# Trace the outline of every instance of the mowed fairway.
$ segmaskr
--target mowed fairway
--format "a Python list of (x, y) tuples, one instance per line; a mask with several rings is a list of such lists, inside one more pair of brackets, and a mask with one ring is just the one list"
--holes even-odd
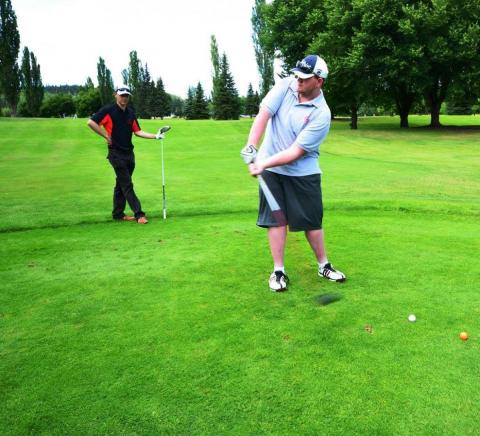
[[(321, 153), (327, 245), (330, 261), (349, 276), (345, 284), (330, 283), (316, 276), (316, 263), (302, 234), (289, 234), (286, 265), (292, 283), (287, 294), (273, 294), (266, 284), (272, 265), (264, 230), (256, 228), (257, 185), (238, 156), (250, 128), (251, 120), (229, 122), (168, 120), (173, 127), (165, 142), (168, 219), (163, 222), (160, 143), (136, 138), (135, 188), (151, 221), (147, 226), (110, 221), (113, 172), (106, 159), (106, 144), (86, 127), (86, 120), (40, 120), (0, 119), (0, 200), (3, 210), (0, 228), (0, 434), (369, 434), (478, 434), (480, 394), (480, 242), (480, 117), (443, 117), (444, 124), (476, 124), (479, 129), (425, 129), (428, 117), (410, 117), (412, 129), (399, 130), (397, 118), (361, 119), (359, 131), (349, 131), (348, 122), (336, 121)], [(342, 299), (325, 307), (317, 304), (319, 295), (338, 294)], [(162, 121), (142, 121), (143, 130), (156, 131)], [(457, 336), (466, 330), (471, 338), (463, 343)], [(418, 322), (410, 323), (406, 318), (414, 312)]]

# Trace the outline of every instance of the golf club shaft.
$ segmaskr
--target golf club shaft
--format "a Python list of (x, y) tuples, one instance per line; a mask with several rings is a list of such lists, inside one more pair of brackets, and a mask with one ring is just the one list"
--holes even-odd
[(161, 150), (162, 170), (162, 186), (163, 206), (163, 218), (165, 221), (166, 217), (166, 199), (165, 180), (164, 159), (164, 141), (162, 138), (161, 143)]
[(257, 175), (259, 182), (260, 188), (261, 188), (269, 206), (272, 212), (273, 217), (277, 223), (281, 226), (287, 225), (287, 221), (286, 217), (272, 193), (267, 184), (261, 175)]
[(270, 207), (272, 211), (280, 209), (279, 205), (265, 181), (261, 175), (258, 175), (257, 177), (261, 188)]

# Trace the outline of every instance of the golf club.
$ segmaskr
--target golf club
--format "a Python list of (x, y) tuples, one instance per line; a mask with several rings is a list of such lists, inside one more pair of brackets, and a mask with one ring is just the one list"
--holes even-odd
[[(287, 224), (287, 220), (284, 214), (275, 198), (272, 193), (267, 184), (261, 175), (257, 175), (257, 179), (269, 206), (272, 212), (272, 215), (275, 220), (280, 226), (284, 226)], [(242, 158), (247, 165), (255, 162), (257, 151), (253, 145), (250, 145), (240, 152)]]
[(280, 226), (284, 226), (287, 224), (287, 220), (284, 214), (275, 198), (272, 193), (265, 181), (261, 175), (258, 175), (257, 178), (260, 186), (264, 194), (268, 204), (272, 212), (272, 214), (275, 220)]
[(169, 126), (165, 126), (161, 128), (160, 127), (158, 134), (163, 136), (160, 136), (161, 144), (161, 149), (162, 181), (162, 186), (163, 206), (163, 219), (166, 220), (166, 199), (165, 180), (164, 159), (164, 134), (172, 128)]

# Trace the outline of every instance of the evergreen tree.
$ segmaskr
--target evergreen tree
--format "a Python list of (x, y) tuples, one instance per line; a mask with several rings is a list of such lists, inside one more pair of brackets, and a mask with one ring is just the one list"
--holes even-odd
[(50, 93), (48, 94), (68, 93), (73, 95), (77, 95), (79, 93), (83, 86), (81, 85), (45, 85), (47, 86), (43, 86), (43, 87), (45, 94)]
[(152, 94), (154, 94), (154, 89), (152, 93), (152, 88), (154, 88), (154, 83), (151, 78), (148, 67), (148, 64), (146, 64), (144, 69), (140, 64), (139, 77), (138, 84), (136, 85), (135, 106), (136, 112), (138, 117), (147, 119), (152, 117)]
[(213, 110), (214, 118), (223, 120), (228, 119), (238, 119), (240, 114), (240, 102), (238, 96), (238, 91), (236, 90), (234, 80), (230, 72), (226, 53), (222, 55), (220, 66), (220, 74), (215, 84), (213, 95)]
[(12, 115), (16, 114), (20, 91), (20, 72), (17, 61), (20, 45), (20, 36), (18, 31), (16, 15), (12, 7), (10, 0), (0, 0), (0, 89), (3, 93), (5, 98), (11, 109)]
[(258, 112), (259, 107), (258, 102), (258, 93), (254, 93), (251, 83), (249, 83), (247, 94), (245, 102), (245, 109), (244, 113), (250, 116), (251, 117), (257, 114)]
[(102, 105), (113, 102), (113, 97), (114, 87), (112, 78), (110, 70), (106, 67), (104, 59), (100, 56), (97, 65), (97, 78), (99, 91)]
[(209, 119), (210, 117), (208, 107), (208, 103), (205, 97), (203, 89), (199, 81), (195, 91), (195, 95), (193, 101), (193, 115), (192, 119)]
[(147, 101), (148, 113), (149, 111), (151, 117), (160, 117), (159, 113), (160, 109), (159, 104), (159, 91), (155, 83), (152, 78), (150, 85), (148, 86), (149, 92), (147, 96)]
[(194, 106), (195, 92), (195, 88), (193, 87), (189, 87), (187, 95), (187, 99), (185, 103), (184, 115), (186, 119), (193, 119), (194, 113)]
[(171, 113), (175, 116), (180, 117), (184, 115), (185, 105), (185, 101), (181, 98), (177, 96), (168, 94), (171, 101)]
[(162, 79), (158, 78), (156, 85), (156, 110), (155, 115), (160, 117), (162, 120), (166, 116), (170, 115), (171, 111), (171, 99), (170, 95), (166, 93)]

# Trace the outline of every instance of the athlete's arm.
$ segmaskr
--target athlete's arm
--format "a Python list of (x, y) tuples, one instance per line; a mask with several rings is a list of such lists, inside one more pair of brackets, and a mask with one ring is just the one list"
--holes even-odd
[(141, 130), (137, 130), (139, 131), (135, 131), (134, 134), (138, 137), (144, 138), (147, 139), (156, 139), (156, 135), (151, 133), (145, 132)]
[(305, 154), (305, 150), (303, 149), (294, 142), (290, 147), (274, 155), (269, 157), (262, 161), (255, 163), (249, 165), (249, 169), (250, 173), (254, 176), (262, 173), (265, 169), (269, 168), (288, 164), (300, 158)]
[(111, 139), (110, 137), (105, 130), (100, 127), (100, 125), (91, 119), (89, 119), (87, 123), (88, 126), (96, 133), (100, 136), (107, 140), (108, 144), (111, 145)]
[(255, 118), (251, 128), (247, 142), (247, 146), (252, 145), (257, 148), (261, 138), (265, 131), (267, 126), (268, 122), (272, 116), (271, 112), (264, 108), (260, 108), (259, 112)]

